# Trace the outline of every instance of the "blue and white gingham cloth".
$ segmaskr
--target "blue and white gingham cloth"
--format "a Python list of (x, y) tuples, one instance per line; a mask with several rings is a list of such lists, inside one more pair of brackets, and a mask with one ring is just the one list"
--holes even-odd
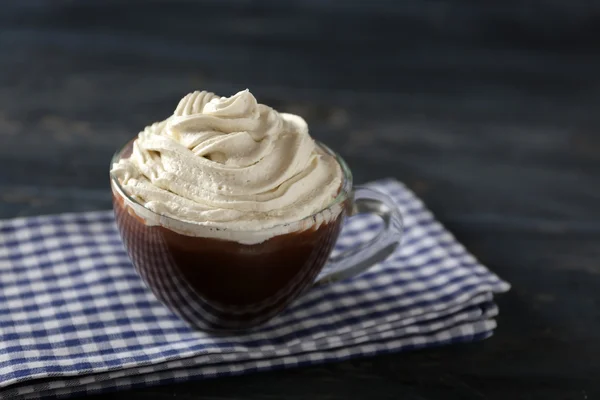
[[(111, 211), (13, 219), (0, 222), (0, 399), (62, 397), (202, 378), (231, 375), (340, 360), (361, 356), (483, 339), (492, 335), (498, 310), (493, 301), (492, 294), (507, 291), (510, 287), (473, 258), (434, 218), (415, 195), (396, 180), (373, 182), (372, 187), (393, 196), (404, 216), (405, 232), (402, 245), (388, 260), (357, 277), (340, 283), (315, 288), (295, 302), (288, 310), (255, 332), (231, 337), (216, 337), (191, 329), (157, 301), (136, 274), (122, 246)], [(365, 216), (354, 218), (346, 225), (337, 250), (367, 239), (379, 228), (375, 220)]]

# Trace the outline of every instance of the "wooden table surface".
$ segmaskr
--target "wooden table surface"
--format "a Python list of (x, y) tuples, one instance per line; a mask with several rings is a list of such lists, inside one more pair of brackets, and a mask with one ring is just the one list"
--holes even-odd
[(359, 2), (338, 0), (167, 2), (107, 1), (5, 1), (0, 12), (0, 218), (109, 208), (108, 165), (112, 152), (149, 122), (167, 117), (181, 96), (194, 89), (208, 89), (227, 96), (248, 86), (262, 102), (306, 117), (313, 135), (339, 151), (351, 165), (358, 183), (386, 176), (397, 177), (418, 193), (444, 224), (484, 263), (514, 285), (511, 292), (497, 299), (501, 310), (496, 336), (483, 342), (418, 352), (388, 355), (283, 371), (162, 386), (110, 394), (110, 399), (375, 399), (600, 399), (600, 10), (589, 1), (556, 2), (415, 0)]

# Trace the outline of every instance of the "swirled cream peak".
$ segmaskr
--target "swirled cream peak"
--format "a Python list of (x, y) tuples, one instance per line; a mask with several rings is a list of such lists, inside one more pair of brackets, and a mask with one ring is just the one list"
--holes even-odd
[[(306, 122), (299, 116), (279, 112), (258, 102), (247, 89), (229, 97), (220, 97), (206, 91), (189, 93), (179, 103), (172, 116), (145, 128), (134, 141), (132, 154), (113, 165), (112, 170), (125, 192), (144, 207), (136, 207), (137, 214), (143, 214), (145, 208), (159, 215), (173, 218), (157, 220), (157, 216), (146, 212), (142, 217), (150, 224), (161, 224), (188, 235), (226, 238), (246, 243), (260, 242), (286, 229), (290, 230), (293, 223), (326, 208), (336, 196), (342, 183), (342, 171), (336, 160), (318, 147), (310, 136)], [(183, 222), (175, 228), (177, 221)]]

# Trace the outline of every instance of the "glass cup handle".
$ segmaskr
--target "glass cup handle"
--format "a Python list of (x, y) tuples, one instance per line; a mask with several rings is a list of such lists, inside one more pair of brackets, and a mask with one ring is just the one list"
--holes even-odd
[(349, 249), (329, 259), (326, 267), (328, 271), (316, 281), (314, 285), (321, 285), (336, 282), (360, 274), (379, 262), (388, 258), (401, 243), (403, 228), (403, 222), (401, 214), (395, 202), (388, 196), (378, 191), (365, 187), (359, 186), (354, 189), (354, 205), (349, 216), (365, 213), (370, 213), (378, 216), (383, 220), (384, 226), (372, 239)]

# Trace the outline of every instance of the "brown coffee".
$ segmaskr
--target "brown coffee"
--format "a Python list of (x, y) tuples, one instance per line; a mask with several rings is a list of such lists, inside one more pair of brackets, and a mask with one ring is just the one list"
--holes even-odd
[(186, 236), (161, 226), (149, 226), (127, 205), (113, 184), (113, 202), (118, 227), (129, 255), (137, 271), (157, 297), (187, 322), (202, 329), (216, 331), (238, 330), (258, 325), (273, 317), (289, 304), (304, 290), (312, 284), (326, 262), (337, 238), (350, 201), (346, 201), (341, 213), (333, 220), (303, 231), (288, 233), (273, 237), (261, 243), (248, 245), (220, 239)]
[(299, 116), (280, 112), (261, 104), (247, 89), (227, 98), (204, 91), (191, 92), (181, 100), (171, 117), (150, 125), (113, 157), (111, 171), (114, 206), (118, 227), (133, 264), (143, 279), (160, 300), (189, 323), (204, 330), (237, 330), (258, 325), (277, 314), (313, 283), (325, 264), (339, 234), (342, 222), (349, 213), (366, 212), (381, 216), (388, 223), (377, 238), (332, 260), (331, 269), (319, 283), (326, 283), (344, 279), (365, 270), (388, 254), (398, 243), (401, 221), (392, 200), (367, 188), (354, 192), (350, 170), (341, 157), (310, 137), (307, 123)]

